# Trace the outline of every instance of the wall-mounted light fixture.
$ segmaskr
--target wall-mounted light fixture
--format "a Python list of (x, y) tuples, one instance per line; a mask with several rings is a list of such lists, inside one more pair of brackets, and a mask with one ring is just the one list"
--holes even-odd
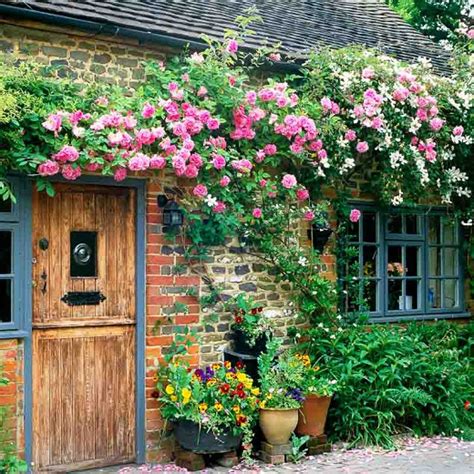
[(159, 207), (163, 209), (163, 232), (167, 233), (168, 232), (176, 231), (183, 223), (184, 219), (184, 215), (178, 204), (173, 200), (169, 199), (164, 195), (159, 195), (157, 199), (157, 203)]

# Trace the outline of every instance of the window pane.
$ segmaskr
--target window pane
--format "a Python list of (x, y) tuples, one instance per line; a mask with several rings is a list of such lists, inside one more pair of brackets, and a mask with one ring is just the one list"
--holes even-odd
[(444, 248), (442, 253), (443, 255), (443, 266), (444, 264), (443, 271), (444, 275), (449, 276), (454, 276), (458, 275), (458, 250), (454, 248)]
[(403, 309), (402, 292), (402, 280), (388, 280), (388, 307), (389, 311), (398, 310)]
[(418, 234), (420, 233), (419, 226), (419, 217), (415, 215), (406, 215), (405, 217), (406, 233), (409, 234)]
[(438, 247), (430, 247), (429, 250), (429, 275), (432, 276), (440, 276), (441, 274), (441, 249)]
[(404, 309), (407, 311), (412, 310), (416, 310), (420, 308), (419, 303), (420, 297), (419, 299), (420, 291), (420, 280), (406, 280), (406, 294), (404, 304)]
[(441, 308), (441, 288), (442, 280), (429, 280), (428, 287), (428, 307), (430, 308), (437, 309)]
[(390, 215), (387, 220), (388, 232), (390, 233), (401, 234), (402, 232), (402, 216), (399, 214), (395, 215)]
[(407, 276), (420, 276), (420, 248), (413, 246), (407, 246), (406, 248), (405, 271)]
[(11, 274), (12, 247), (12, 237), (10, 231), (0, 231), (0, 274)]
[(363, 246), (363, 256), (362, 254), (363, 262), (363, 276), (368, 277), (377, 276), (377, 258), (378, 248), (375, 246)]
[(443, 308), (452, 308), (458, 306), (457, 295), (457, 280), (443, 280), (444, 288), (444, 301)]
[(443, 244), (447, 245), (452, 244), (456, 244), (457, 239), (456, 238), (456, 227), (454, 223), (445, 218), (442, 219), (443, 237)]
[(387, 272), (389, 276), (403, 276), (404, 270), (402, 262), (403, 262), (402, 253), (402, 246), (388, 246), (388, 255)]
[(352, 221), (349, 225), (348, 230), (349, 240), (354, 242), (358, 242), (359, 240), (359, 222), (353, 223)]
[(4, 200), (0, 199), (0, 213), (2, 213), (11, 212), (12, 204), (10, 199), (6, 200)]
[(433, 216), (429, 217), (429, 226), (428, 231), (429, 243), (432, 244), (439, 244), (440, 242), (440, 217), (438, 216)]
[(12, 318), (11, 309), (12, 293), (11, 295), (12, 288), (12, 284), (11, 280), (5, 279), (7, 280), (0, 280), (0, 323), (11, 322)]
[(363, 294), (364, 300), (368, 311), (372, 312), (377, 311), (377, 289), (378, 285), (377, 281), (370, 280), (364, 281)]
[(363, 242), (377, 242), (377, 237), (376, 214), (372, 212), (363, 212)]

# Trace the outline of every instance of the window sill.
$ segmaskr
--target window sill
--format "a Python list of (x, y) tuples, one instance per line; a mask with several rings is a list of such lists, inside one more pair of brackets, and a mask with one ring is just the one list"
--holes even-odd
[(373, 317), (369, 319), (369, 323), (396, 323), (401, 322), (424, 321), (435, 321), (439, 320), (460, 319), (467, 319), (472, 316), (470, 312), (460, 312), (458, 313), (450, 313), (428, 314), (406, 315), (395, 316)]
[(29, 336), (30, 334), (29, 332), (24, 330), (6, 329), (4, 330), (0, 329), (0, 340), (11, 339), (23, 339)]

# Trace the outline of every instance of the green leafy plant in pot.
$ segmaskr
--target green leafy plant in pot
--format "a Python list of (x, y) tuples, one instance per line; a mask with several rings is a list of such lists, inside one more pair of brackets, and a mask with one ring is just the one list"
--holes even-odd
[(264, 308), (257, 303), (249, 296), (244, 293), (240, 294), (228, 301), (226, 304), (227, 309), (233, 312), (234, 321), (231, 327), (232, 331), (233, 348), (235, 352), (242, 354), (257, 356), (264, 351), (267, 343), (271, 338), (273, 328), (270, 320), (264, 313)]
[(323, 369), (316, 363), (312, 364), (309, 355), (296, 353), (295, 357), (300, 360), (304, 368), (304, 372), (303, 387), (305, 398), (299, 413), (299, 418), (296, 433), (299, 435), (307, 435), (311, 437), (316, 437), (324, 434), (325, 426), (328, 412), (332, 397), (337, 389), (337, 380), (332, 377), (328, 370)]
[(304, 399), (302, 389), (304, 367), (301, 361), (293, 354), (287, 351), (277, 355), (281, 343), (278, 339), (269, 343), (266, 352), (261, 354), (258, 359), (261, 396), (259, 418), (259, 425), (266, 439), (270, 444), (277, 445), (287, 444), (298, 423), (298, 411)]

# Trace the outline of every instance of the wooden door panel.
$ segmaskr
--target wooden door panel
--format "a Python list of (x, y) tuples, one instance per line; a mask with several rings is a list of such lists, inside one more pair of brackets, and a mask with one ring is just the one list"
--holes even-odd
[(133, 326), (116, 326), (103, 328), (48, 329), (34, 331), (33, 348), (35, 356), (33, 363), (33, 373), (35, 402), (33, 415), (34, 437), (34, 458), (39, 469), (46, 467), (51, 470), (75, 469), (133, 461), (135, 454), (135, 342)]
[[(135, 191), (128, 188), (108, 188), (73, 185), (57, 185), (57, 194), (53, 199), (38, 193), (34, 194), (33, 233), (33, 254), (35, 263), (33, 267), (33, 279), (35, 283), (33, 294), (34, 311), (33, 316), (33, 326), (40, 327), (67, 326), (83, 320), (90, 323), (113, 324), (134, 321), (135, 315)], [(97, 277), (70, 277), (70, 237), (71, 231), (97, 231)], [(101, 291), (107, 299), (99, 305), (70, 307), (60, 299), (69, 291)], [(46, 237), (50, 245), (47, 250), (40, 250), (38, 242)]]
[[(134, 461), (135, 457), (135, 255), (136, 248), (135, 235), (136, 198), (134, 190), (128, 188), (67, 184), (57, 184), (55, 198), (49, 198), (45, 194), (33, 193), (33, 276), (35, 284), (33, 294), (33, 457), (37, 470), (65, 472)], [(71, 231), (95, 232), (97, 236), (97, 263), (95, 276), (71, 277)], [(99, 291), (107, 297), (98, 305), (69, 306), (61, 299), (65, 293)], [(48, 239), (48, 249), (40, 249), (39, 239)]]

